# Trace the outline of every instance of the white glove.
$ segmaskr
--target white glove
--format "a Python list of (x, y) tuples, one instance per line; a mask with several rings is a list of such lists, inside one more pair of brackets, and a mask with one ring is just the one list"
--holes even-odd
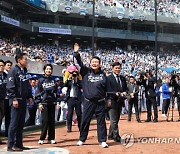
[(65, 107), (66, 103), (63, 101), (62, 100), (60, 105), (62, 109)]
[(169, 92), (172, 92), (172, 87), (169, 87)]

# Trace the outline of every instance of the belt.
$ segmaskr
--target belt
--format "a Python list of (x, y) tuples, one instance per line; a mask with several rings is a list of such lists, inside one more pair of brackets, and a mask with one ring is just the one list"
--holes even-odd
[(84, 97), (85, 100), (90, 101), (99, 102), (97, 103), (104, 101), (105, 99), (105, 98), (97, 100), (95, 99), (88, 99)]

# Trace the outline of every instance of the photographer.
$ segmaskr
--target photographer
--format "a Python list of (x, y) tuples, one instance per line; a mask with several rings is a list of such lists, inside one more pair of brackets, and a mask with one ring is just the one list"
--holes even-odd
[(145, 87), (146, 82), (145, 78), (147, 77), (145, 77), (146, 73), (144, 72), (140, 72), (137, 76), (137, 82), (136, 80), (137, 85), (141, 85)]
[(147, 112), (147, 120), (144, 122), (149, 122), (151, 121), (152, 109), (151, 109), (153, 105), (154, 114), (154, 117), (153, 122), (158, 122), (158, 113), (157, 109), (156, 94), (155, 89), (156, 85), (156, 81), (155, 76), (154, 78), (151, 71), (147, 71), (145, 76), (144, 77), (143, 85), (145, 82), (145, 94), (146, 98)]
[(75, 109), (77, 116), (79, 130), (80, 132), (81, 120), (82, 115), (81, 106), (81, 83), (79, 79), (78, 78), (78, 73), (79, 75), (77, 68), (73, 65), (72, 65), (67, 68), (67, 69), (70, 74), (68, 79), (65, 83), (64, 86), (68, 88), (67, 90), (67, 94), (65, 100), (65, 102), (67, 102), (68, 109), (67, 120), (67, 132), (71, 132), (72, 130), (72, 120), (74, 108), (76, 108)]
[(145, 77), (145, 72), (140, 72), (136, 77), (136, 83), (139, 87), (138, 99), (139, 105), (138, 104), (139, 115), (141, 115), (141, 111), (147, 111), (146, 103), (145, 94), (145, 86), (146, 82)]
[(176, 121), (180, 121), (180, 74), (176, 74), (178, 75), (172, 75), (171, 79), (171, 83), (174, 91), (174, 97), (177, 97), (177, 102), (179, 115), (179, 119)]

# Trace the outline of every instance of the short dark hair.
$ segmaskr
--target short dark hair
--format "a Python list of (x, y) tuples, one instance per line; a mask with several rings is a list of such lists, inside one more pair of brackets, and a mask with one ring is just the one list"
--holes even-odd
[(129, 75), (129, 80), (131, 78), (135, 79), (135, 77), (131, 75), (130, 77)]
[(150, 76), (153, 76), (152, 71), (153, 70), (146, 70), (146, 73), (145, 73), (147, 76), (147, 72)]
[(9, 63), (12, 65), (14, 64), (9, 60), (6, 60), (8, 61), (5, 61), (5, 66), (8, 62)]
[(20, 48), (16, 48), (15, 51), (16, 56), (17, 54), (22, 53), (21, 49)]
[(52, 64), (45, 64), (43, 68), (43, 71), (45, 71), (45, 70), (48, 66), (52, 68), (50, 69), (53, 70), (53, 68)]
[(20, 52), (21, 53), (17, 53), (15, 57), (16, 63), (18, 63), (18, 59), (22, 59), (24, 55), (25, 57), (26, 53)]
[(97, 59), (99, 61), (99, 65), (101, 63), (101, 59), (97, 56), (93, 56), (90, 61), (91, 63), (92, 59)]
[(5, 66), (5, 64), (4, 60), (0, 59), (0, 62), (4, 64)]
[(29, 80), (34, 81), (32, 80), (36, 81), (38, 79), (32, 78)]
[(112, 67), (119, 66), (121, 67), (121, 64), (118, 62), (114, 62), (112, 65)]

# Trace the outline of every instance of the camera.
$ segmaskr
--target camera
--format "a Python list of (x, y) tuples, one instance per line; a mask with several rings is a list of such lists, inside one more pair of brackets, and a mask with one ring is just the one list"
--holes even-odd
[(177, 78), (178, 76), (179, 75), (174, 72), (171, 74), (170, 85), (173, 89), (174, 93), (172, 94), (176, 97), (180, 97), (180, 86), (176, 80), (176, 76)]
[(72, 77), (77, 77), (77, 74), (72, 74)]
[(137, 84), (140, 85), (144, 85), (145, 79), (144, 78), (146, 74), (144, 73), (146, 72), (140, 72), (139, 77), (137, 80)]
[(177, 86), (176, 85), (176, 76), (178, 75), (174, 74), (171, 74), (170, 85), (173, 87)]
[(140, 74), (140, 78), (139, 78), (141, 81), (145, 79), (144, 78), (145, 74)]

